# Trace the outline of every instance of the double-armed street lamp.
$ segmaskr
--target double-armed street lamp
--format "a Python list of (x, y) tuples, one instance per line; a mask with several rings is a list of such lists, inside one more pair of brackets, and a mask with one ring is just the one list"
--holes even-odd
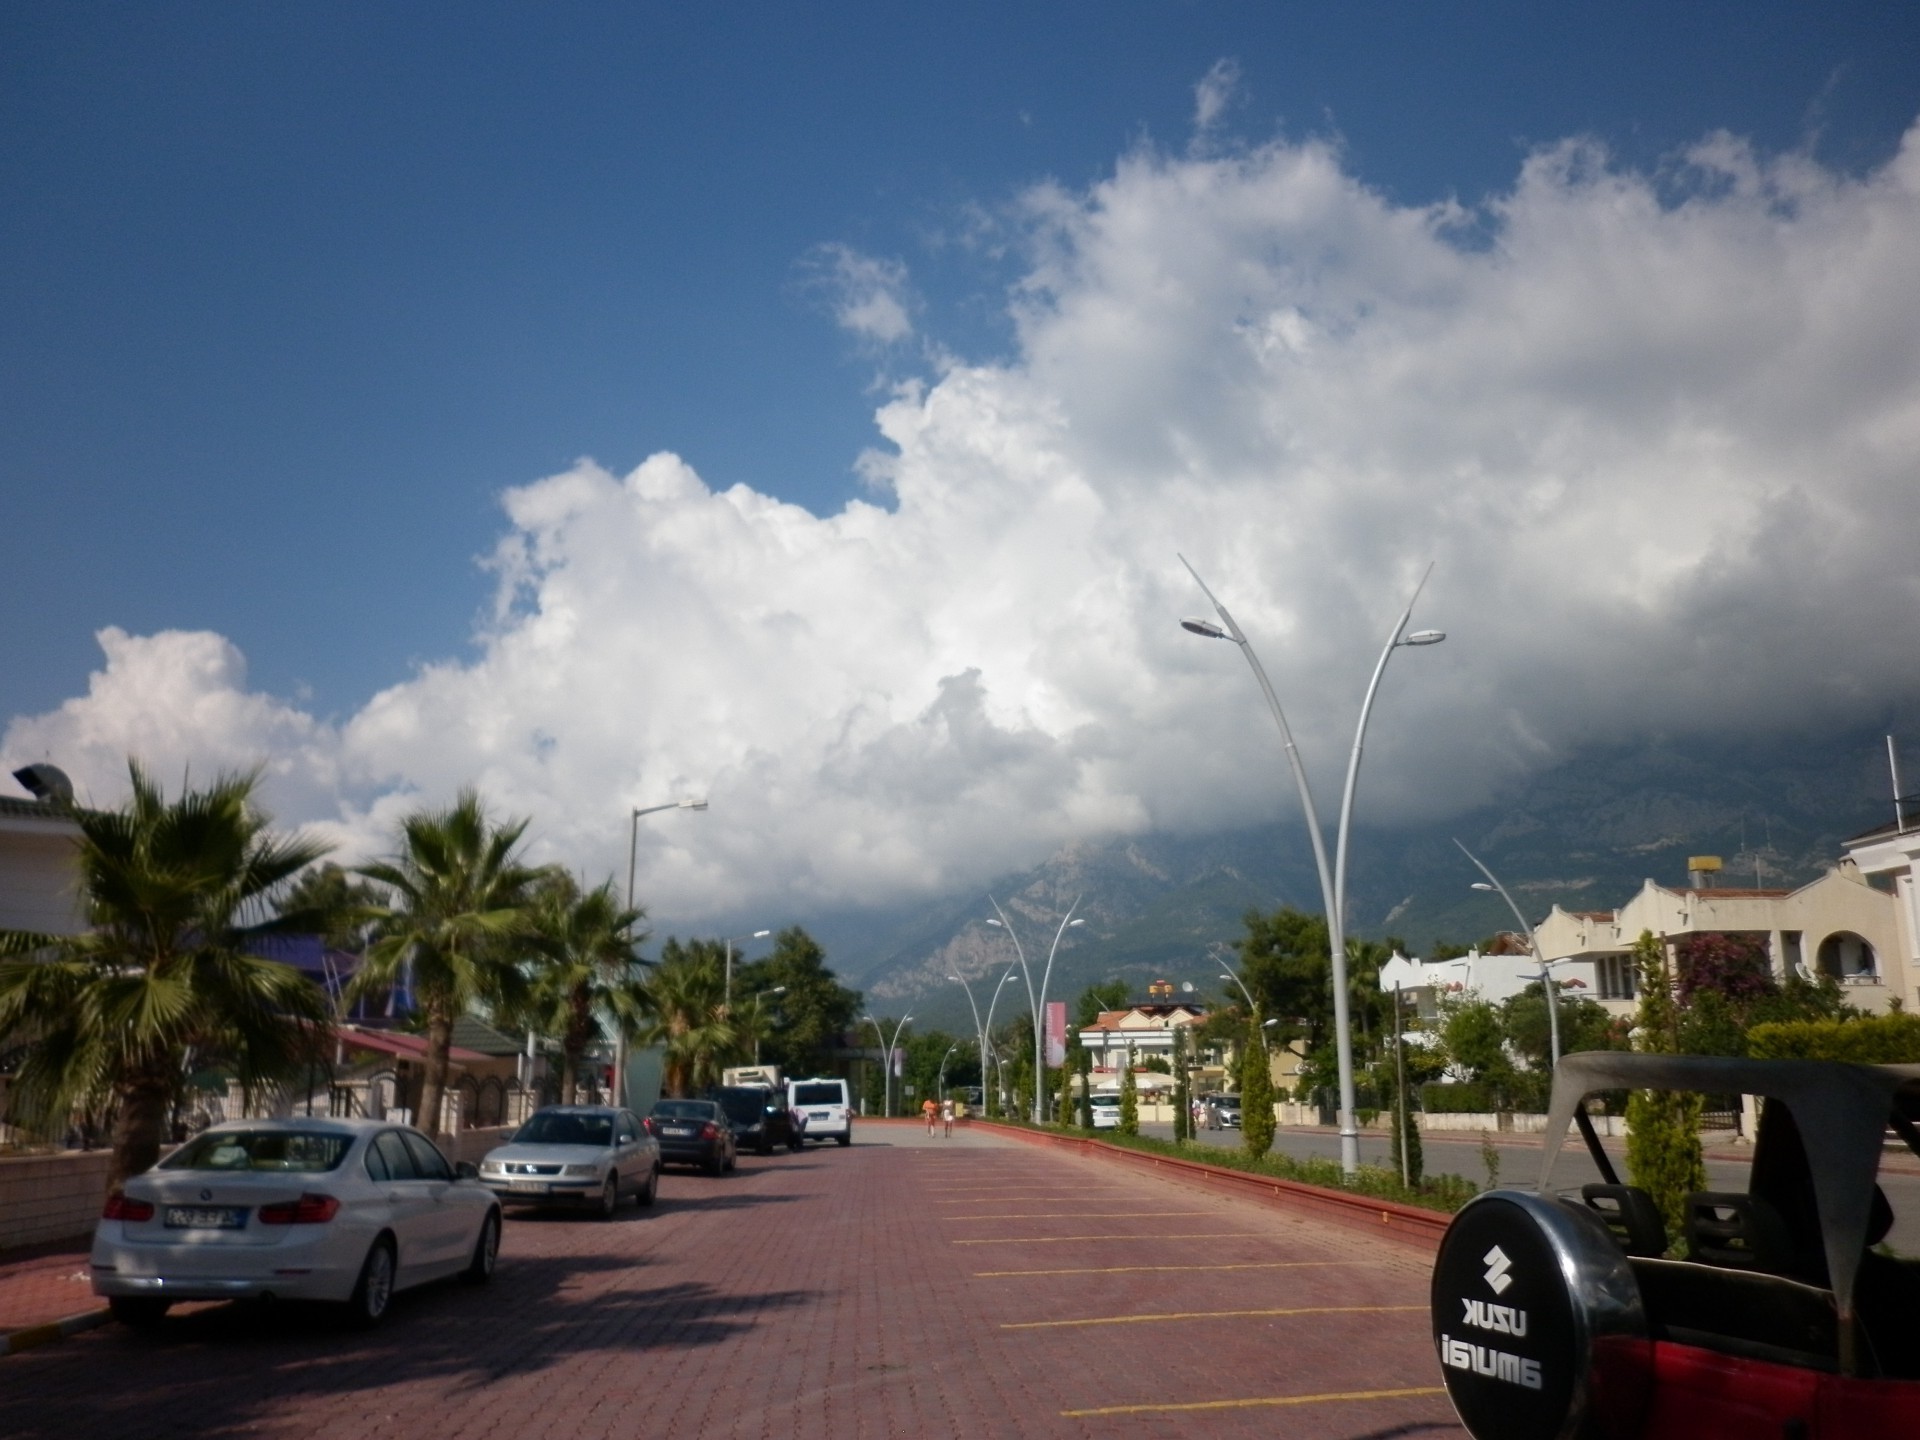
[(1549, 1016), (1551, 1065), (1557, 1068), (1561, 1047), (1556, 988), (1550, 973), (1551, 963), (1540, 955), (1533, 930), (1513, 898), (1489, 868), (1456, 838), (1454, 842), (1470, 862), (1487, 877), (1486, 881), (1472, 883), (1470, 888), (1484, 892), (1497, 892), (1508, 905), (1526, 939), (1529, 953), (1538, 967)]
[(945, 1099), (945, 1075), (948, 1062), (960, 1047), (956, 1044), (948, 1047), (940, 1063), (937, 1089), (939, 1098), (943, 1103)]
[(1079, 903), (1078, 896), (1062, 918), (1049, 950), (1045, 969), (1036, 993), (1021, 945), (1009, 919), (993, 897), (989, 896), (999, 918), (986, 920), (988, 925), (1004, 929), (1014, 944), (1017, 960), (1028, 990), (1034, 1029), (1034, 1049), (1035, 1053), (1033, 1122), (1044, 1123), (1043, 1081), (1045, 1076), (1043, 1010), (1052, 968), (1061, 940), (1068, 929), (1085, 924), (1084, 918), (1073, 918)]
[(1215, 609), (1221, 623), (1191, 618), (1179, 622), (1186, 631), (1208, 638), (1232, 640), (1246, 657), (1276, 722), (1305, 815), (1317, 869), (1329, 935), (1336, 1048), (1339, 1082), (1339, 1125), (1341, 1164), (1345, 1174), (1354, 1175), (1359, 1168), (1359, 1135), (1356, 1120), (1345, 945), (1344, 910), (1347, 853), (1353, 802), (1368, 720), (1388, 660), (1397, 648), (1430, 646), (1447, 638), (1440, 630), (1407, 631), (1413, 609), (1432, 569), (1431, 564), (1389, 635), (1377, 661), (1362, 704), (1345, 778), (1332, 867), (1328, 862), (1323, 831), (1296, 746), (1275, 691), (1244, 632), (1183, 556), (1179, 557)]
[(879, 1020), (867, 1013), (862, 1020), (873, 1025), (882, 1047), (883, 1085), (883, 1118), (891, 1118), (891, 1086), (893, 1055), (898, 1046), (899, 1038), (904, 1029), (914, 1018), (909, 1014), (896, 1023), (891, 1046), (887, 1042)]
[[(629, 865), (626, 890), (626, 907), (629, 912), (633, 911), (636, 872), (638, 819), (644, 816), (668, 810), (682, 809), (702, 812), (709, 808), (706, 800), (682, 799), (644, 807), (632, 807), (630, 811), (630, 842)], [(624, 1031), (616, 1031), (612, 1101), (616, 1106), (625, 1104), (626, 1043)], [(528, 1052), (531, 1056), (531, 1039)]]
[(1010, 966), (997, 984), (991, 996), (987, 1023), (983, 1024), (980, 1012), (972, 994), (970, 986), (964, 978), (957, 974), (951, 974), (946, 977), (949, 981), (960, 984), (967, 996), (975, 1024), (977, 1041), (980, 1054), (982, 1101), (984, 1107), (986, 1090), (989, 1080), (988, 1055), (988, 1027), (991, 1018), (992, 1002), (997, 1001), (999, 989), (1013, 976), (1014, 967)]
[(754, 1064), (759, 1066), (761, 1058), (761, 1035), (758, 1023), (761, 1007), (761, 1002), (767, 995), (781, 995), (787, 993), (788, 986), (781, 985), (758, 991), (755, 996), (754, 1009), (756, 1019), (754, 1042)]
[(725, 974), (723, 1002), (730, 1012), (731, 994), (731, 977), (733, 957), (733, 948), (735, 944), (768, 937), (772, 933), (770, 929), (760, 929), (744, 935), (729, 937), (724, 941), (725, 951)]

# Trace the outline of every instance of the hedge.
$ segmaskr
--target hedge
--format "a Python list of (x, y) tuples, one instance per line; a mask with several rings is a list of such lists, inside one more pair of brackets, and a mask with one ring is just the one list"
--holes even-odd
[(1748, 1036), (1749, 1055), (1764, 1059), (1815, 1059), (1867, 1064), (1920, 1064), (1920, 1014), (1897, 1013), (1857, 1019), (1762, 1023), (1753, 1027)]

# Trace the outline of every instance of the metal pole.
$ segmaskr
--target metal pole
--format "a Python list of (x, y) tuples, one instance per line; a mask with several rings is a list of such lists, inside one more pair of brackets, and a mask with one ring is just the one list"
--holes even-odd
[[(989, 899), (999, 917), (998, 925), (1006, 930), (1015, 947), (1018, 961), (1029, 997), (1030, 1013), (1036, 1034), (1036, 1054), (1039, 1046), (1040, 1016), (1030, 971), (1024, 958), (1024, 951), (1008, 918), (995, 899), (989, 893)], [(1034, 1095), (1035, 1123), (1038, 1123), (1040, 1078), (1037, 1068), (1034, 1080)]]
[(877, 1019), (870, 1015), (864, 1018), (875, 1027), (877, 1044), (882, 1048), (883, 1092), (883, 1118), (890, 1118), (890, 1055), (886, 1049), (885, 1035)]
[(1400, 987), (1396, 986), (1394, 992), (1395, 1055), (1400, 1134), (1400, 1152), (1403, 1186), (1411, 1190), (1409, 1142), (1408, 1138), (1410, 1111), (1407, 1098), (1402, 1035), (1403, 1027)]
[(1271, 1047), (1260, 1019), (1260, 1007), (1243, 981), (1237, 974), (1229, 971), (1222, 971), (1222, 978), (1233, 980), (1239, 987), (1247, 1000), (1254, 1027), (1261, 1039), (1263, 1048), (1270, 1053)]
[(1549, 1014), (1551, 1067), (1556, 1069), (1560, 1055), (1560, 1038), (1557, 1010), (1557, 991), (1550, 974), (1549, 963), (1539, 953), (1533, 930), (1515, 901), (1491, 870), (1455, 837), (1454, 843), (1487, 879), (1490, 885), (1507, 903), (1527, 942), (1529, 953), (1540, 967), (1540, 974)]
[[(1398, 621), (1378, 662), (1364, 702), (1344, 788), (1341, 822), (1336, 841), (1340, 859), (1339, 876), (1329, 867), (1322, 829), (1298, 752), (1275, 691), (1244, 632), (1183, 556), (1179, 557), (1221, 618), (1225, 637), (1236, 642), (1251, 667), (1277, 723), (1306, 819), (1320, 883), (1329, 934), (1340, 1098), (1339, 1117), (1342, 1172), (1355, 1175), (1359, 1164), (1359, 1137), (1355, 1122), (1351, 1040), (1349, 1027), (1344, 926), (1344, 863), (1348, 823), (1367, 718), (1388, 656), (1399, 645), (1413, 608), (1412, 600)], [(1218, 635), (1213, 626), (1194, 623), (1186, 627), (1204, 635)], [(1424, 575), (1414, 601), (1427, 581)]]
[(982, 1082), (982, 1109), (985, 1109), (986, 1087), (988, 1083), (987, 1046), (986, 1032), (982, 1026), (980, 1014), (969, 985), (964, 978), (956, 974), (947, 978), (961, 984), (967, 996), (976, 1027), (976, 1038), (980, 1054), (980, 1062)]
[[(1035, 1103), (1037, 1123), (1045, 1123), (1045, 1109), (1043, 1080), (1046, 1069), (1044, 1062), (1044, 1043), (1038, 1009), (1036, 1011), (1035, 1046), (1036, 1058)], [(1063, 918), (1052, 943), (1038, 993), (1038, 1006), (1043, 1009), (1046, 1002), (1046, 991), (1058, 946), (1068, 926), (1076, 923), (1072, 917), (1081, 897), (1077, 897)]]
[[(681, 800), (647, 807), (633, 807), (630, 811), (630, 841), (629, 864), (626, 892), (626, 907), (629, 912), (633, 910), (637, 854), (637, 822), (642, 816), (670, 809), (687, 809), (703, 811), (708, 808), (708, 801)], [(624, 1030), (617, 1028), (615, 1038), (614, 1071), (611, 1099), (615, 1106), (625, 1105), (626, 1039)]]
[[(996, 986), (991, 997), (985, 1024), (985, 1033), (991, 1043), (991, 1024), (999, 995), (1013, 975), (1015, 969), (1011, 964)], [(996, 1047), (993, 1054), (999, 1077), (999, 1088), (1004, 1101), (1007, 1095), (1004, 1068), (1005, 1064)], [(986, 1080), (983, 1074), (983, 1087)]]

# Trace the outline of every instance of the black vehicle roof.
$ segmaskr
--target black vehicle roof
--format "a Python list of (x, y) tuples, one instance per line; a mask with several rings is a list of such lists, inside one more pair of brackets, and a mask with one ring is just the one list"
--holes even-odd
[(1896, 1114), (1908, 1122), (1920, 1116), (1920, 1065), (1864, 1065), (1812, 1060), (1767, 1060), (1601, 1051), (1564, 1056), (1556, 1069), (1538, 1189), (1549, 1194), (1549, 1175), (1580, 1101), (1597, 1092), (1618, 1089), (1668, 1090), (1715, 1095), (1750, 1094), (1780, 1101), (1792, 1114), (1806, 1151), (1836, 1303), (1844, 1314), (1850, 1313), (1853, 1284), (1866, 1242), (1886, 1129)]

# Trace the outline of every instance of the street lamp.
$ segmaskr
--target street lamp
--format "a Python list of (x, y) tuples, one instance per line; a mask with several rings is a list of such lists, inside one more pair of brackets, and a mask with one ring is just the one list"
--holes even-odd
[(759, 1066), (761, 1058), (761, 1037), (757, 1021), (760, 1013), (762, 999), (768, 995), (779, 995), (787, 992), (788, 986), (781, 985), (758, 991), (755, 996), (754, 1008), (756, 1021), (754, 1044), (754, 1065)]
[[(626, 894), (626, 910), (633, 911), (634, 899), (638, 819), (646, 815), (674, 809), (704, 811), (709, 808), (706, 800), (681, 799), (676, 801), (644, 807), (633, 807), (630, 811), (630, 850)], [(612, 1101), (617, 1106), (625, 1104), (626, 1056), (626, 1042), (624, 1030), (616, 1030)]]
[(1485, 892), (1497, 892), (1507, 903), (1526, 939), (1529, 953), (1537, 964), (1549, 1014), (1551, 1066), (1556, 1069), (1560, 1055), (1560, 1035), (1555, 987), (1550, 974), (1549, 963), (1540, 956), (1532, 928), (1511, 896), (1490, 869), (1456, 838), (1454, 842), (1462, 852), (1488, 879), (1483, 882), (1472, 882), (1470, 889)]
[(960, 1047), (956, 1044), (949, 1047), (943, 1056), (940, 1064), (937, 1088), (939, 1098), (943, 1103), (945, 1099), (945, 1073), (948, 1062)]
[[(992, 993), (982, 1034), (991, 1043), (991, 1029), (993, 1016), (1000, 993), (1013, 978), (1016, 972), (1016, 967), (1010, 964)], [(998, 1069), (1000, 1080), (999, 1089), (1004, 1099), (1006, 1092), (1004, 1062), (996, 1047), (992, 1053)], [(983, 1089), (987, 1082), (983, 1067)]]
[(731, 974), (734, 944), (751, 940), (765, 938), (771, 935), (770, 929), (760, 929), (745, 935), (729, 937), (724, 941), (725, 951), (725, 975), (723, 1004), (730, 1010), (731, 984)]
[(1024, 952), (1008, 919), (995, 900), (988, 895), (1000, 919), (990, 919), (985, 923), (1004, 929), (1013, 940), (1022, 973), (1026, 978), (1034, 1027), (1035, 1062), (1034, 1083), (1034, 1124), (1044, 1123), (1043, 1081), (1045, 1072), (1042, 1014), (1054, 959), (1061, 940), (1068, 928), (1082, 926), (1086, 920), (1072, 918), (1079, 903), (1078, 896), (1062, 919), (1048, 953), (1048, 960), (1036, 995), (1024, 957)]
[(1329, 932), (1339, 1086), (1339, 1117), (1341, 1162), (1344, 1174), (1353, 1175), (1359, 1168), (1359, 1136), (1355, 1115), (1355, 1097), (1346, 974), (1344, 915), (1346, 863), (1352, 808), (1367, 723), (1387, 661), (1397, 648), (1431, 646), (1447, 638), (1441, 630), (1405, 631), (1432, 568), (1431, 564), (1389, 635), (1365, 692), (1346, 773), (1332, 868), (1328, 865), (1323, 832), (1296, 746), (1276, 694), (1246, 635), (1182, 555), (1181, 559), (1219, 615), (1220, 625), (1204, 619), (1184, 619), (1180, 623), (1187, 631), (1207, 638), (1227, 639), (1239, 646), (1256, 678), (1278, 726), (1309, 829)]
[(882, 1062), (883, 1066), (883, 1118), (891, 1118), (891, 1081), (893, 1052), (897, 1048), (900, 1035), (914, 1017), (907, 1015), (896, 1024), (892, 1045), (887, 1044), (879, 1021), (870, 1014), (861, 1017), (865, 1022), (874, 1025), (876, 1036), (883, 1046)]

